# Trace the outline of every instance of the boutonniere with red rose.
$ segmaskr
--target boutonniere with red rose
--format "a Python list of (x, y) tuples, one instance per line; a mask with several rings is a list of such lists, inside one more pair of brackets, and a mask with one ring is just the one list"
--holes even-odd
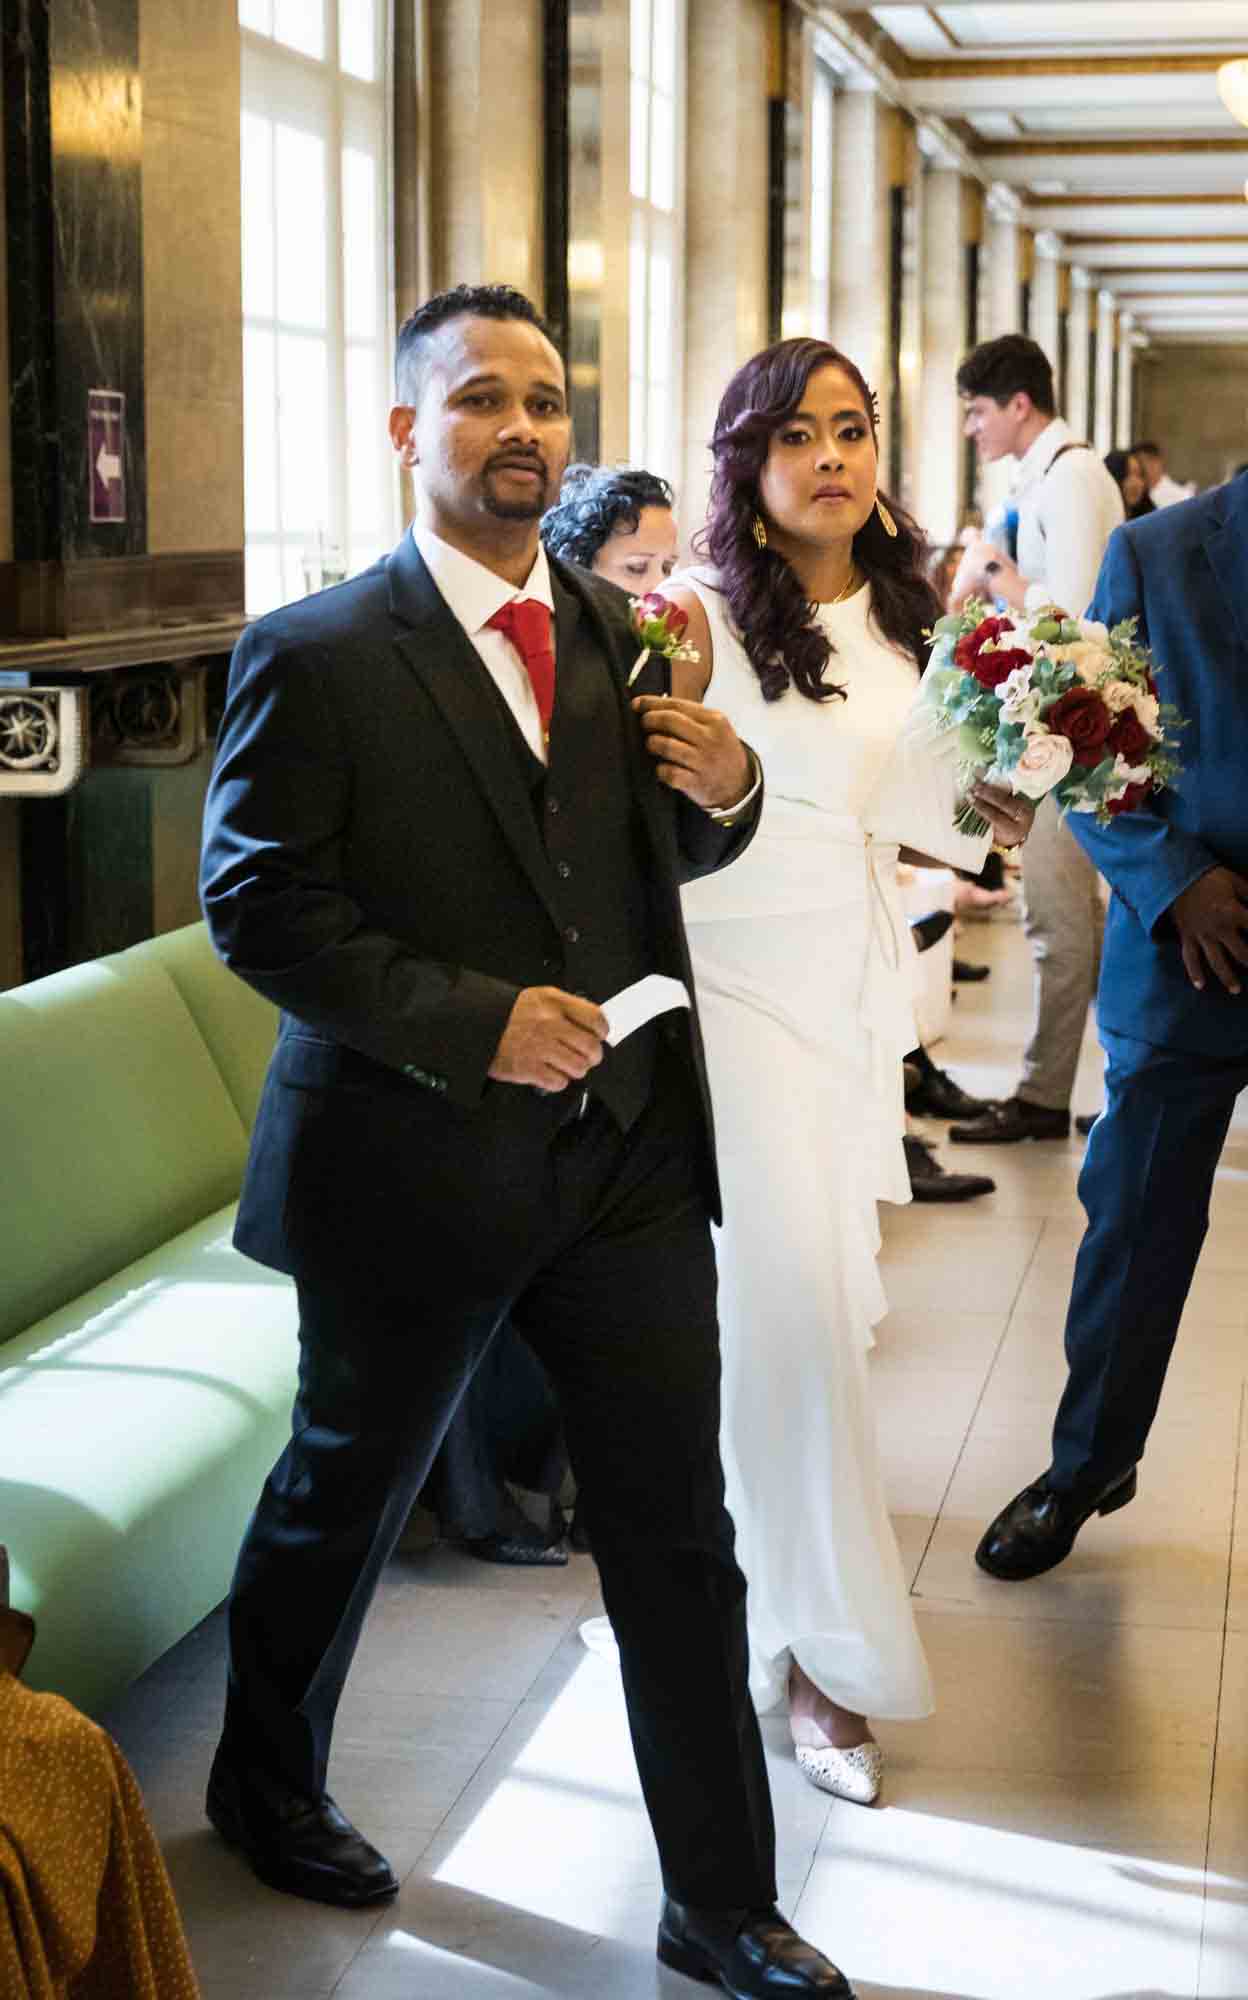
[(630, 600), (634, 627), (643, 648), (630, 672), (627, 684), (631, 688), (652, 655), (656, 654), (671, 661), (696, 662), (700, 657), (698, 650), (683, 638), (690, 620), (686, 611), (653, 591), (642, 598)]
[[(1128, 619), (1111, 630), (1091, 621), (1071, 619), (1051, 606), (1031, 615), (991, 616), (983, 604), (972, 599), (962, 612), (939, 620), (920, 697), (938, 734), (950, 733), (959, 759), (962, 790), (984, 781), (1036, 801), (1052, 793), (1063, 811), (1095, 814), (1102, 823), (1134, 809), (1181, 774), (1174, 750), (1183, 722), (1173, 707), (1159, 703), (1152, 656), (1135, 642), (1136, 621)], [(972, 806), (960, 813), (958, 828), (974, 835), (988, 829)]]

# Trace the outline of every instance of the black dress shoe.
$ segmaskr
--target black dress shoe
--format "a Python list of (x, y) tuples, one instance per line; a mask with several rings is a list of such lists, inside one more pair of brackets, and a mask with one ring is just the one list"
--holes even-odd
[(1069, 1137), (1070, 1121), (1069, 1112), (1035, 1105), (1016, 1096), (993, 1106), (978, 1118), (963, 1125), (951, 1125), (949, 1137), (956, 1142), (979, 1144), (1004, 1144), (1030, 1139), (1063, 1139)]
[(461, 1544), (467, 1552), (480, 1560), (502, 1565), (521, 1566), (566, 1566), (569, 1559), (567, 1547), (561, 1542), (550, 1543), (522, 1535), (494, 1533), (483, 1537), (467, 1539)]
[(1074, 1123), (1076, 1132), (1081, 1136), (1088, 1137), (1100, 1114), (1095, 1112), (1094, 1114), (1080, 1114), (1075, 1117)]
[(1064, 1492), (1050, 1488), (1047, 1474), (1021, 1491), (990, 1525), (976, 1550), (975, 1560), (981, 1569), (1000, 1580), (1028, 1580), (1057, 1566), (1069, 1554), (1077, 1535), (1092, 1514), (1107, 1515), (1128, 1504), (1137, 1492), (1137, 1472), (1134, 1466), (1092, 1494)]
[(995, 1191), (995, 1182), (986, 1175), (949, 1173), (937, 1160), (931, 1147), (925, 1142), (907, 1134), (903, 1138), (912, 1197), (917, 1202), (961, 1202)]
[(804, 2000), (855, 2000), (845, 1976), (829, 1960), (798, 1936), (777, 1909), (718, 1912), (695, 1910), (666, 1898), (659, 1923), (657, 1954), (660, 1962), (708, 1985), (717, 1985), (736, 2000)]
[(952, 960), (952, 978), (957, 983), (978, 983), (987, 979), (991, 972), (991, 967), (985, 964), (969, 962), (956, 957)]
[(906, 1093), (905, 1102), (907, 1110), (919, 1116), (968, 1119), (981, 1117), (993, 1110), (995, 1101), (977, 1098), (962, 1089), (948, 1073), (930, 1064), (920, 1075), (917, 1085)]
[(207, 1817), (224, 1840), (243, 1854), (260, 1880), (279, 1891), (349, 1908), (368, 1905), (396, 1894), (399, 1885), (388, 1862), (354, 1827), (327, 1794), (316, 1801), (285, 1789), (258, 1772), (248, 1772), (245, 1780), (218, 1751), (210, 1774), (206, 1803)]
[(919, 918), (910, 920), (910, 927), (919, 953), (925, 952), (941, 940), (948, 932), (954, 921), (953, 913), (939, 908)]

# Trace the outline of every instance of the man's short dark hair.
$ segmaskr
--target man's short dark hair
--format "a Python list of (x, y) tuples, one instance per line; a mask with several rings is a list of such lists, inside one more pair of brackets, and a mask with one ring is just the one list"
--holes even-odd
[(1052, 417), (1056, 407), (1052, 367), (1042, 348), (1027, 336), (1014, 333), (981, 343), (964, 360), (958, 370), (956, 380), (959, 393), (965, 398), (988, 396), (1003, 407), (1014, 394), (1026, 393), (1039, 413)]
[(1130, 449), (1132, 453), (1148, 455), (1159, 459), (1163, 457), (1162, 447), (1155, 441), (1145, 440), (1131, 444)]
[(397, 336), (395, 363), (396, 390), (400, 400), (413, 405), (418, 401), (431, 337), (445, 323), (460, 317), (482, 317), (500, 320), (519, 320), (534, 326), (554, 344), (554, 336), (533, 302), (515, 288), (501, 284), (460, 285), (431, 297), (404, 320)]

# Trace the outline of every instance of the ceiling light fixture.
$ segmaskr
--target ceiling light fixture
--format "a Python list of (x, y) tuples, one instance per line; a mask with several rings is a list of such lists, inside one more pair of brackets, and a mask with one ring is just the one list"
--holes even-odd
[(1241, 123), (1248, 126), (1248, 57), (1226, 61), (1218, 70), (1216, 79), (1219, 96), (1227, 110)]

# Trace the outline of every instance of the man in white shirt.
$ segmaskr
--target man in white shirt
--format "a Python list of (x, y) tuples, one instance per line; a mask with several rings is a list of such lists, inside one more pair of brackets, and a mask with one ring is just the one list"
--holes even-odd
[(1156, 441), (1141, 441), (1130, 446), (1131, 454), (1141, 461), (1148, 484), (1148, 496), (1155, 508), (1159, 509), (1176, 504), (1194, 496), (1197, 490), (1194, 482), (1183, 484), (1171, 478), (1167, 472), (1163, 448)]
[[(1051, 365), (1037, 342), (1013, 333), (982, 344), (963, 362), (956, 381), (966, 409), (965, 428), (986, 463), (1011, 455), (1016, 461), (1002, 539), (1006, 546), (980, 538), (968, 548), (953, 582), (954, 603), (974, 595), (1029, 612), (1051, 603), (1078, 617), (1090, 602), (1108, 538), (1125, 517), (1119, 488), (1097, 453), (1056, 414)], [(1036, 1019), (1015, 1095), (971, 1122), (951, 1127), (951, 1139), (975, 1143), (1008, 1143), (1027, 1138), (1065, 1138), (1069, 1131), (1069, 1106), (1087, 1015), (1099, 972), (1103, 914), (1097, 873), (1049, 800), (1042, 806), (1022, 857), (1026, 928), (1036, 966)]]

